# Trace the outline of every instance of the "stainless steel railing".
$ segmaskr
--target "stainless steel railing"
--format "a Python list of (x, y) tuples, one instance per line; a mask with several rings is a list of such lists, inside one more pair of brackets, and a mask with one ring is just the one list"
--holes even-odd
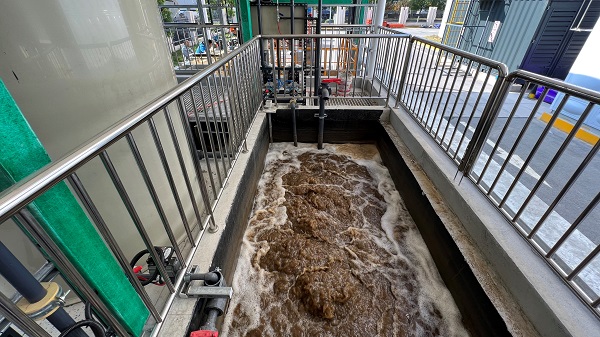
[[(333, 5), (323, 4), (322, 9), (322, 19), (324, 23), (322, 26), (334, 24), (335, 21), (339, 25), (373, 25), (374, 18), (376, 11), (377, 4), (373, 3), (367, 4), (355, 4)], [(307, 14), (311, 17), (316, 17), (318, 12), (318, 6), (315, 4), (309, 4), (307, 7)], [(308, 33), (317, 33), (311, 30), (316, 25), (315, 21), (308, 21)], [(341, 15), (342, 11), (345, 15)]]
[(389, 103), (390, 97), (395, 97), (400, 84), (399, 80), (402, 76), (405, 64), (404, 60), (408, 57), (409, 49), (410, 35), (402, 32), (384, 27), (377, 27), (378, 34), (387, 35), (405, 35), (405, 39), (398, 40), (399, 45), (389, 50), (380, 50), (375, 65), (373, 86), (380, 85), (379, 91), (380, 93), (387, 92), (386, 103), (386, 107)]
[(403, 106), (418, 123), (431, 135), (436, 142), (456, 163), (460, 163), (472, 138), (472, 129), (476, 127), (481, 117), (489, 115), (503, 79), (508, 73), (507, 68), (501, 63), (459, 50), (416, 37), (411, 37), (408, 48), (408, 57), (404, 59), (403, 73), (397, 84), (396, 106)]
[[(345, 24), (341, 25), (329, 24), (323, 24), (321, 27), (321, 33), (324, 34), (369, 34), (373, 33), (373, 25), (361, 24)], [(307, 28), (307, 34), (316, 34), (316, 26), (311, 26)]]
[[(185, 268), (189, 263), (205, 230), (215, 229), (213, 211), (238, 155), (245, 147), (245, 139), (255, 114), (261, 103), (261, 83), (259, 64), (258, 37), (240, 48), (235, 50), (178, 86), (131, 114), (64, 157), (44, 167), (33, 175), (0, 194), (0, 225), (15, 216), (26, 230), (27, 234), (41, 247), (82, 300), (90, 303), (118, 335), (126, 336), (127, 332), (58, 246), (26, 208), (30, 203), (57, 184), (66, 181), (74, 192), (147, 308), (155, 322), (152, 335), (157, 335), (178, 289), (182, 283)], [(121, 199), (114, 200), (114, 206), (125, 207), (145, 247), (154, 260), (170, 294), (159, 310), (157, 299), (143, 288), (130, 268), (128, 258), (123, 252), (131, 243), (119, 241), (106, 220), (106, 215), (99, 211), (96, 200), (79, 177), (79, 171), (87, 169), (91, 162), (98, 159), (102, 162), (105, 172)], [(151, 200), (151, 207), (158, 216), (163, 229), (161, 236), (166, 237), (178, 256), (183, 268), (171, 283), (165, 267), (153, 247), (157, 244), (148, 232), (149, 228), (141, 216), (139, 193), (132, 193), (131, 188), (123, 178), (124, 171), (115, 165), (115, 147), (119, 144), (126, 144), (129, 151), (119, 151), (119, 155), (128, 156), (143, 179), (144, 187)], [(30, 336), (49, 336), (47, 332), (16, 308), (3, 294), (0, 298), (0, 313)], [(176, 226), (167, 215), (164, 207), (166, 198), (172, 198), (183, 228), (181, 238), (175, 232)], [(142, 131), (149, 132), (151, 137), (139, 137)], [(167, 191), (157, 190), (159, 185), (168, 187)], [(150, 153), (159, 160), (149, 160)]]
[[(597, 183), (597, 168), (600, 163), (598, 137), (590, 134), (587, 142), (575, 137), (585, 130), (584, 122), (593, 111), (599, 111), (600, 93), (518, 69), (506, 77), (503, 89), (498, 92), (498, 106), (489, 116), (481, 132), (483, 141), (474, 147), (464, 172), (492, 202), (518, 231), (594, 311), (597, 315), (600, 302), (600, 261), (596, 258), (600, 249), (600, 236), (596, 230), (600, 214), (600, 189)], [(568, 110), (574, 118), (571, 129), (565, 132), (557, 131), (554, 127), (561, 127), (560, 114)], [(541, 88), (538, 99), (527, 99), (527, 89), (533, 86)], [(509, 86), (517, 83), (523, 83), (520, 92), (509, 92)]]
[[(588, 132), (588, 143), (575, 137), (587, 131), (584, 123), (591, 113), (599, 110), (600, 93), (557, 80), (520, 70), (509, 74), (504, 64), (420, 38), (411, 37), (401, 76), (397, 82), (396, 107), (403, 107), (457, 165), (457, 169), (470, 179), (595, 314), (599, 317), (600, 293), (600, 235), (596, 226), (600, 217), (600, 190), (597, 183), (597, 168), (600, 163), (598, 136)], [(553, 127), (565, 127), (560, 115), (568, 109), (574, 119), (565, 132), (558, 131)], [(528, 98), (530, 90), (542, 87), (536, 100)], [(519, 92), (510, 92), (517, 85), (521, 86)], [(378, 75), (377, 80), (386, 78)]]
[(179, 75), (184, 73), (193, 74), (224, 57), (229, 53), (240, 46), (237, 35), (230, 30), (237, 31), (238, 25), (208, 25), (202, 26), (195, 23), (163, 23), (165, 34), (167, 49), (170, 54), (174, 69)]
[(174, 69), (177, 74), (188, 75), (196, 73), (208, 65), (218, 60), (240, 46), (240, 39), (238, 35), (240, 28), (236, 7), (233, 3), (222, 2), (212, 3), (198, 0), (196, 4), (185, 4), (159, 5), (163, 21), (167, 48), (171, 56)]
[[(126, 118), (64, 158), (52, 164), (0, 196), (0, 223), (19, 213), (24, 223), (28, 223), (27, 214), (20, 211), (38, 196), (60, 181), (68, 181), (125, 270), (124, 260), (93, 202), (78, 179), (77, 172), (93, 158), (99, 157), (127, 206), (126, 189), (118, 183), (118, 172), (111, 165), (107, 150), (120, 139), (126, 140), (139, 170), (144, 171), (143, 156), (137, 154), (133, 131), (145, 125), (150, 131), (164, 172), (182, 171), (187, 180), (183, 190), (205, 208), (194, 210), (196, 218), (187, 225), (184, 237), (196, 247), (203, 230), (190, 236), (191, 230), (213, 224), (212, 212), (237, 155), (244, 145), (244, 140), (255, 113), (262, 103), (263, 72), (271, 69), (273, 86), (278, 85), (274, 99), (304, 98), (315, 99), (315, 77), (340, 80), (345, 88), (335, 93), (341, 98), (361, 97), (394, 100), (396, 107), (403, 107), (456, 164), (458, 170), (469, 178), (596, 314), (600, 303), (599, 267), (600, 238), (595, 233), (600, 194), (595, 184), (599, 142), (587, 145), (574, 137), (583, 129), (583, 121), (600, 103), (600, 93), (523, 71), (509, 73), (504, 64), (433, 42), (380, 28), (379, 34), (278, 35), (258, 37), (208, 66), (200, 73)], [(95, 303), (103, 316), (109, 314), (95, 294), (89, 292), (77, 273), (45, 233), (30, 220), (28, 228), (71, 282), (85, 290), (80, 296)], [(164, 145), (154, 125), (158, 115), (166, 119), (167, 124), (179, 123), (184, 130), (184, 141), (170, 133), (180, 165), (173, 165), (160, 154)], [(563, 135), (553, 130), (550, 125), (558, 124), (558, 113), (575, 100), (584, 107), (572, 130)], [(24, 317), (0, 296), (0, 313), (13, 314), (9, 317), (33, 335), (44, 335)], [(157, 321), (156, 334), (174, 296), (172, 293), (161, 312), (147, 303)], [(526, 98), (530, 85), (545, 86), (540, 97), (532, 102)], [(285, 92), (285, 86), (296, 81), (302, 86), (299, 93)], [(552, 112), (547, 125), (536, 121), (541, 112)], [(551, 89), (558, 93), (552, 105), (543, 103)], [(169, 225), (164, 225), (165, 233), (177, 247), (180, 243), (168, 233)], [(181, 273), (169, 288), (177, 289), (182, 279)], [(192, 166), (182, 157), (187, 151), (194, 160)], [(519, 93), (509, 91), (516, 83), (523, 84)], [(144, 181), (150, 191), (153, 180), (149, 174)], [(117, 331), (122, 331), (117, 322), (110, 321)], [(188, 265), (194, 247), (184, 260)], [(167, 173), (165, 177), (168, 186), (173, 186)], [(261, 58), (260, 38), (265, 49)], [(191, 184), (198, 179), (198, 190)], [(181, 198), (176, 204), (190, 202)], [(181, 194), (172, 187), (172, 195)], [(318, 52), (321, 61), (314, 62)], [(188, 129), (188, 121), (196, 127)]]
[[(384, 59), (387, 57), (393, 60), (398, 59), (409, 38), (407, 34), (359, 34), (338, 32), (334, 34), (306, 35), (270, 35), (262, 36), (265, 51), (264, 59), (266, 72), (271, 74), (272, 79), (268, 85), (276, 101), (283, 101), (288, 100), (292, 97), (314, 99), (318, 96), (316, 78), (318, 73), (321, 82), (329, 82), (332, 89), (333, 97), (341, 99), (361, 98), (388, 99), (391, 93), (380, 93), (385, 85), (390, 85), (394, 80), (392, 74), (396, 67)], [(374, 83), (373, 78), (378, 73), (384, 75), (386, 83), (381, 82)], [(295, 81), (300, 87), (295, 94), (290, 87)]]

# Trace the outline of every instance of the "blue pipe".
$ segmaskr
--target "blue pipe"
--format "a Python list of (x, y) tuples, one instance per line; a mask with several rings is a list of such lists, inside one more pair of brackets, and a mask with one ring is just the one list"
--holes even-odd
[[(37, 281), (4, 244), (0, 241), (0, 274), (26, 299), (31, 303), (37, 302), (43, 299), (47, 293), (46, 289)], [(46, 319), (61, 332), (66, 330), (76, 323), (63, 308), (60, 308)], [(82, 329), (77, 329), (68, 334), (69, 337), (89, 337)]]

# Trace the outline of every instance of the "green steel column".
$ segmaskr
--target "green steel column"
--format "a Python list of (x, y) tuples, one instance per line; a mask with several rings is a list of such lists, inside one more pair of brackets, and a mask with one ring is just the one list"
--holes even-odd
[[(61, 182), (36, 199), (28, 208), (45, 230), (53, 239), (90, 285), (97, 292), (107, 306), (130, 333), (135, 336), (140, 336), (144, 325), (149, 316), (149, 312), (130, 283), (92, 224), (65, 183)], [(50, 162), (50, 158), (0, 79), (0, 192), (33, 173)]]
[(239, 17), (240, 21), (240, 25), (242, 32), (243, 42), (248, 42), (253, 37), (252, 28), (252, 21), (250, 8), (250, 4), (249, 0), (239, 0), (239, 7), (240, 13)]

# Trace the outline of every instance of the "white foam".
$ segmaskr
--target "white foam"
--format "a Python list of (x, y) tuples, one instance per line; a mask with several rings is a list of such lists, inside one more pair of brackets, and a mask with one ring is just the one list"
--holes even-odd
[[(287, 220), (286, 210), (283, 205), (285, 193), (282, 176), (300, 167), (298, 155), (308, 152), (321, 153), (325, 151), (330, 153), (347, 155), (360, 165), (365, 166), (377, 185), (378, 191), (384, 198), (386, 210), (381, 221), (381, 231), (371, 228), (360, 228), (361, 224), (356, 223), (356, 229), (366, 232), (375, 243), (389, 253), (388, 259), (401, 261), (410, 266), (409, 270), (397, 270), (386, 266), (394, 264), (379, 264), (373, 261), (356, 259), (352, 261), (364, 271), (377, 270), (381, 271), (391, 284), (394, 296), (405, 297), (409, 295), (407, 284), (399, 282), (401, 275), (415, 275), (407, 280), (411, 286), (418, 290), (418, 298), (407, 301), (415, 307), (405, 308), (408, 317), (399, 317), (398, 325), (412, 325), (412, 331), (408, 334), (418, 336), (424, 334), (425, 328), (416, 322), (421, 320), (429, 326), (437, 325), (441, 336), (465, 336), (469, 335), (462, 325), (460, 314), (449, 292), (443, 283), (427, 248), (395, 187), (387, 169), (381, 163), (381, 159), (371, 145), (334, 145), (326, 144), (325, 150), (317, 150), (313, 144), (300, 144), (297, 148), (288, 143), (271, 144), (266, 160), (265, 171), (259, 182), (251, 223), (244, 238), (233, 283), (234, 293), (223, 327), (222, 336), (242, 336), (261, 325), (261, 312), (280, 305), (279, 303), (264, 303), (261, 299), (261, 293), (271, 293), (273, 288), (273, 279), (268, 272), (258, 267), (257, 260), (269, 250), (268, 242), (251, 242), (248, 237), (254, 237), (263, 230), (283, 225)], [(364, 202), (359, 207), (359, 211), (379, 200), (363, 198)], [(356, 192), (372, 183), (351, 177), (358, 182)], [(231, 315), (233, 310), (239, 306), (245, 317)], [(230, 329), (234, 318), (237, 324), (244, 325), (242, 329)], [(268, 327), (263, 331), (263, 335), (275, 335), (275, 331)], [(434, 308), (442, 315), (441, 321), (432, 313)], [(400, 226), (404, 230), (399, 241), (397, 231)], [(291, 326), (286, 333), (291, 336)], [(353, 253), (348, 247), (344, 247), (349, 253)], [(414, 318), (418, 315), (420, 320)]]

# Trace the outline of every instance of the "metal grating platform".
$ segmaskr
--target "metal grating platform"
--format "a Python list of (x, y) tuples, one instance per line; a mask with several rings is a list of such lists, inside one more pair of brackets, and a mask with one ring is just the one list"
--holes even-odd
[(332, 97), (327, 101), (326, 106), (375, 106), (379, 105), (376, 100), (369, 98), (340, 98)]
[[(210, 89), (206, 86), (202, 86), (202, 90), (197, 86), (191, 87), (191, 89), (200, 119), (203, 120), (207, 117), (210, 118), (217, 118), (224, 117), (230, 113), (229, 103), (229, 99), (227, 92), (223, 92), (220, 88), (216, 89), (212, 86)], [(189, 93), (184, 93), (182, 98), (186, 113), (190, 121), (195, 121), (194, 108), (192, 100)]]

